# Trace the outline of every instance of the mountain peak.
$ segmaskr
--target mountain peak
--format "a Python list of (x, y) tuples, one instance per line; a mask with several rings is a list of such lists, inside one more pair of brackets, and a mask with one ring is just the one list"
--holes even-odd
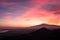
[(33, 26), (34, 28), (41, 29), (41, 28), (45, 29), (45, 28), (53, 30), (54, 29), (60, 29), (60, 26), (56, 25), (48, 24), (43, 23), (43, 24)]
[(42, 24), (40, 25), (49, 25), (44, 23)]

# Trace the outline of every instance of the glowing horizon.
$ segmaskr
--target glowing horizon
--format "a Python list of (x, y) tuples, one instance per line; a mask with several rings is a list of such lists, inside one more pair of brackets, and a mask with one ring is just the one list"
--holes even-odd
[(28, 27), (41, 24), (43, 23), (55, 25), (59, 25), (60, 27), (60, 1), (58, 0), (8, 0), (10, 1), (2, 0), (4, 1), (0, 1), (0, 7), (1, 5), (0, 10), (0, 26), (6, 26), (15, 27), (13, 26), (18, 27)]

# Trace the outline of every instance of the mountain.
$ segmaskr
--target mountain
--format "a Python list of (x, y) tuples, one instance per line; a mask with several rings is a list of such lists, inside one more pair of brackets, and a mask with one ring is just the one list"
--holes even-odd
[(50, 30), (45, 28), (41, 28), (41, 29), (35, 31), (29, 34), (28, 35), (27, 37), (31, 39), (32, 37), (32, 40), (36, 40), (34, 39), (39, 40), (43, 39), (41, 40), (45, 39), (43, 40), (49, 39), (47, 40), (52, 39), (50, 40), (54, 39), (52, 40), (56, 39), (60, 39), (60, 29), (58, 29)]
[[(27, 34), (27, 33), (30, 33), (36, 31), (36, 30), (41, 30), (43, 28), (43, 30), (54, 30), (54, 29), (60, 29), (60, 26), (57, 26), (58, 25), (40, 24), (40, 25), (35, 25), (35, 26), (32, 26), (28, 28), (25, 28), (25, 29), (1, 29), (0, 34), (6, 34), (6, 35), (10, 35), (11, 36), (11, 35), (22, 35), (22, 34)], [(11, 34), (11, 35), (10, 34)]]
[[(22, 40), (28, 40), (31, 39), (31, 40), (41, 40), (42, 39), (43, 40), (43, 39), (46, 40), (47, 38), (48, 40), (51, 39), (52, 40), (53, 37), (53, 40), (57, 38), (57, 39), (60, 38), (60, 26), (57, 26), (57, 25), (48, 25), (48, 24), (41, 24), (41, 25), (32, 26), (32, 27), (28, 28), (30, 31), (31, 29), (36, 29), (35, 31), (32, 30), (32, 32), (29, 33), (26, 33), (26, 34), (20, 35), (20, 33), (12, 34), (9, 31), (7, 32), (5, 34), (3, 33), (5, 36), (3, 36), (2, 38), (7, 39), (8, 38), (8, 39), (12, 39), (13, 38), (14, 40), (18, 40), (18, 39), (21, 40), (22, 39)], [(6, 37), (6, 35), (11, 35), (11, 36), (8, 36)], [(53, 30), (50, 30), (52, 28)], [(12, 31), (13, 33), (14, 31)], [(51, 28), (49, 29), (49, 28)], [(56, 29), (56, 28), (58, 28)], [(27, 30), (26, 31), (27, 32)], [(16, 35), (16, 34), (18, 34)], [(12, 36), (12, 35), (14, 35)], [(55, 27), (55, 28), (54, 27)], [(1, 35), (2, 36), (2, 35)], [(57, 37), (58, 37), (58, 38)]]
[[(51, 39), (52, 40), (53, 37), (53, 40), (56, 39), (57, 39), (60, 38), (60, 26), (54, 25), (42, 24), (40, 25), (33, 26), (33, 28), (37, 28), (38, 26), (38, 29), (33, 32), (30, 33), (22, 36), (23, 38), (28, 39), (36, 40), (40, 40), (43, 39), (41, 40), (46, 39), (44, 40), (49, 39), (47, 40)], [(53, 28), (52, 29), (52, 30), (49, 29)], [(55, 28), (54, 29), (54, 27), (55, 27)], [(57, 38), (57, 37), (58, 37), (59, 38)]]
[(41, 25), (32, 26), (33, 29), (40, 29), (45, 27), (46, 28), (52, 30), (56, 29), (60, 29), (60, 26), (56, 25), (46, 24), (39, 24)]

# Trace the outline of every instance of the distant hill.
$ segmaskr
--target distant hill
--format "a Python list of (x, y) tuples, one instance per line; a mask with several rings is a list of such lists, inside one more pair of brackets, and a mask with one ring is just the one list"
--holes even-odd
[(32, 28), (37, 29), (44, 28), (44, 27), (51, 30), (58, 29), (60, 29), (60, 26), (56, 25), (46, 24), (39, 24), (41, 25), (32, 26)]

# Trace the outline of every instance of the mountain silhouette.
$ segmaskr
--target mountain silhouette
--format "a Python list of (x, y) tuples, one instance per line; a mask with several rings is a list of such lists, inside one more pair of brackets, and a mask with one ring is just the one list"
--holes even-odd
[[(37, 40), (46, 39), (44, 40), (49, 39), (47, 40), (51, 39), (52, 40), (52, 38), (55, 39), (58, 38), (56, 37), (60, 38), (59, 35), (60, 37), (60, 26), (55, 25), (43, 24), (40, 25), (32, 26), (36, 28), (38, 28), (36, 27), (41, 28), (35, 31), (30, 33), (31, 34), (23, 35), (25, 39), (26, 36), (26, 40), (28, 38), (33, 40)], [(53, 30), (48, 29), (51, 28), (51, 26)], [(54, 27), (55, 27), (55, 28), (54, 29)]]
[(45, 28), (52, 30), (56, 29), (60, 29), (60, 26), (56, 25), (46, 24), (41, 24), (39, 25), (33, 26), (32, 28), (38, 29), (46, 27)]
[[(43, 40), (44, 39), (44, 40), (47, 40), (48, 39), (48, 40), (51, 39), (52, 40), (53, 37), (53, 40), (56, 39), (60, 38), (60, 29), (59, 28), (60, 28), (60, 26), (57, 26), (57, 25), (41, 24), (41, 25), (36, 25), (36, 26), (33, 26), (29, 28), (33, 28), (36, 29), (37, 28), (37, 30), (34, 31), (32, 30), (32, 32), (26, 34), (20, 35), (19, 33), (15, 33), (18, 34), (17, 36), (14, 35), (13, 37), (9, 32), (9, 35), (11, 35), (10, 37), (9, 36), (6, 37), (6, 36), (2, 37), (6, 39), (8, 38), (8, 39), (12, 39), (13, 38), (14, 40), (16, 40), (16, 39), (18, 40), (19, 39), (19, 40)], [(52, 28), (53, 30), (51, 30), (49, 28)], [(6, 35), (8, 34), (7, 32)], [(57, 38), (57, 37), (59, 37)], [(54, 28), (55, 27), (55, 28)], [(57, 28), (57, 29), (56, 29)], [(2, 35), (1, 35), (2, 36)]]
[[(37, 40), (46, 40), (49, 39), (47, 40), (51, 39), (52, 40), (52, 37), (54, 39), (60, 39), (60, 29), (58, 29), (50, 30), (46, 28), (43, 28), (39, 29), (35, 31), (28, 34), (22, 35), (22, 39), (26, 39)], [(19, 36), (18, 38), (20, 38)], [(59, 38), (57, 38), (57, 37), (58, 37)]]

